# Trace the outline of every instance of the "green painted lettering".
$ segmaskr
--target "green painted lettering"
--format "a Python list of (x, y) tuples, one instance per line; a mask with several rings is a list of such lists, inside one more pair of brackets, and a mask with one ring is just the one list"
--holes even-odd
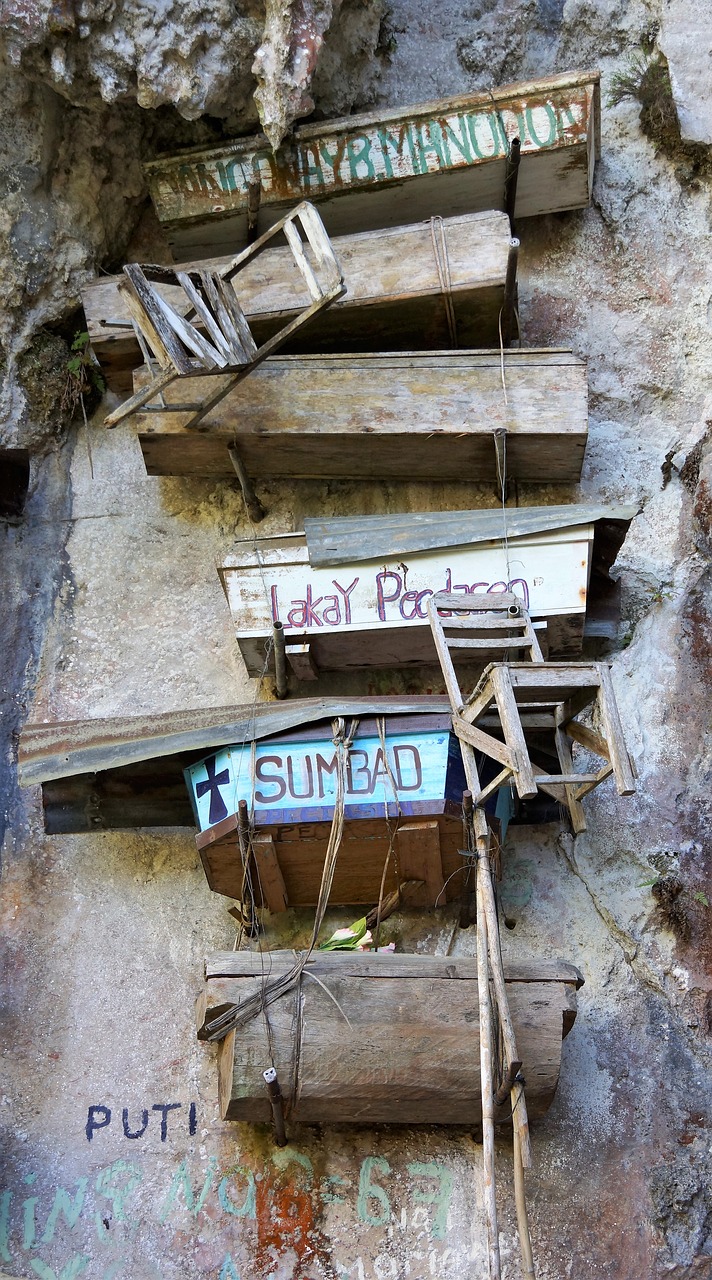
[(142, 1175), (138, 1165), (132, 1162), (117, 1160), (111, 1165), (100, 1171), (96, 1178), (95, 1187), (97, 1193), (111, 1200), (113, 1216), (116, 1221), (126, 1221), (126, 1203), (129, 1197), (142, 1180)]
[[(349, 166), (352, 181), (356, 182), (360, 181), (373, 180), (376, 176), (373, 164), (370, 158), (371, 140), (365, 135), (358, 135), (352, 138), (347, 139), (346, 147)], [(365, 166), (366, 174), (359, 174), (359, 165)], [(356, 150), (356, 144), (360, 142), (361, 146), (360, 150)]]
[[(298, 155), (299, 172), (302, 184), (311, 189), (315, 188), (324, 189), (324, 175), (320, 164), (318, 144), (314, 144), (306, 144), (300, 148)], [(314, 158), (310, 163), (310, 156)]]
[(23, 1236), (22, 1249), (27, 1250), (33, 1247), (36, 1237), (36, 1231), (35, 1212), (38, 1201), (38, 1197), (30, 1197), (23, 1202)]
[[(384, 1189), (377, 1184), (371, 1182), (371, 1174), (375, 1170), (385, 1176), (391, 1172), (389, 1162), (381, 1157), (367, 1157), (362, 1163), (359, 1182), (359, 1191), (357, 1203), (357, 1212), (360, 1220), (372, 1226), (383, 1226), (391, 1220), (391, 1210), (390, 1203)], [(372, 1213), (368, 1203), (373, 1200), (380, 1206), (380, 1212)]]
[(58, 1277), (56, 1272), (38, 1258), (32, 1260), (31, 1265), (34, 1272), (43, 1280), (74, 1280), (87, 1267), (89, 1260), (88, 1256), (76, 1254), (63, 1268), (61, 1273)]
[(215, 1181), (217, 1161), (215, 1157), (211, 1157), (208, 1163), (208, 1169), (201, 1192), (196, 1201), (187, 1165), (187, 1159), (183, 1160), (174, 1173), (165, 1202), (159, 1214), (159, 1222), (163, 1223), (176, 1203), (179, 1193), (182, 1187), (186, 1207), (195, 1217), (200, 1212)]
[(63, 1215), (70, 1229), (74, 1229), (82, 1209), (88, 1180), (80, 1177), (77, 1181), (77, 1190), (72, 1200), (62, 1187), (56, 1191), (53, 1205), (48, 1216), (44, 1231), (40, 1243), (45, 1244), (52, 1242), (59, 1215)]
[[(472, 163), (473, 155), (468, 141), (466, 117), (458, 116), (456, 120), (460, 133), (456, 133), (454, 128), (446, 118), (439, 122), (444, 146), (451, 146), (457, 149), (466, 163)], [(450, 153), (449, 163), (455, 165), (459, 163), (457, 158), (453, 161)]]
[(533, 109), (528, 107), (524, 113), (527, 127), (529, 134), (538, 147), (543, 148), (551, 146), (557, 141), (557, 122), (556, 115), (551, 104), (545, 103), (543, 109), (549, 122), (549, 131), (548, 136), (544, 139), (537, 134), (534, 122)]
[(314, 1171), (312, 1162), (309, 1157), (293, 1148), (288, 1145), (283, 1148), (276, 1148), (272, 1153), (272, 1160), (278, 1169), (284, 1170), (291, 1162), (299, 1163), (306, 1171), (307, 1175), (307, 1184), (308, 1188), (312, 1188), (314, 1181)]
[(343, 160), (345, 149), (345, 141), (342, 139), (336, 142), (335, 150), (333, 154), (329, 151), (327, 144), (324, 142), (319, 142), (319, 149), (322, 161), (331, 171), (332, 177), (331, 181), (334, 186), (339, 187), (343, 185), (343, 177), (341, 173), (341, 165)]
[(443, 137), (438, 124), (434, 121), (416, 125), (416, 133), (420, 163), (423, 174), (430, 170), (428, 162), (428, 153), (436, 155), (439, 169), (448, 168), (450, 161), (443, 147)]
[(5, 1190), (0, 1197), (0, 1258), (6, 1262), (11, 1262), (11, 1257), (8, 1247), (9, 1237), (9, 1211), (13, 1193), (9, 1190)]
[[(506, 132), (499, 112), (494, 112), (471, 115), (466, 117), (470, 139), (475, 157), (480, 160), (492, 158), (508, 152), (508, 145)], [(489, 129), (490, 139), (485, 135)]]
[(223, 1264), (219, 1276), (219, 1280), (240, 1280), (238, 1273), (231, 1255), (227, 1254)]
[(397, 136), (391, 133), (383, 126), (378, 128), (377, 136), (381, 146), (383, 162), (386, 177), (392, 179), (395, 175), (389, 152), (389, 148), (402, 162), (405, 149), (407, 143), (415, 173), (419, 172), (409, 125), (402, 125), (399, 130)]
[[(241, 1166), (234, 1166), (221, 1180), (218, 1187), (218, 1197), (221, 1207), (228, 1213), (234, 1216), (242, 1216), (254, 1218), (256, 1214), (256, 1195), (255, 1178), (251, 1171)], [(230, 1180), (238, 1174), (244, 1177), (247, 1182), (247, 1189), (244, 1201), (239, 1207), (228, 1195), (227, 1189)]]
[(341, 1204), (346, 1203), (345, 1198), (329, 1190), (328, 1187), (347, 1186), (346, 1181), (338, 1175), (329, 1175), (323, 1179), (321, 1186), (321, 1198), (324, 1203), (330, 1203)]
[(413, 1176), (437, 1179), (439, 1185), (435, 1188), (427, 1189), (414, 1188), (414, 1198), (422, 1203), (437, 1206), (430, 1233), (436, 1238), (441, 1239), (446, 1235), (448, 1213), (452, 1191), (453, 1178), (450, 1170), (434, 1162), (425, 1163), (412, 1162), (407, 1165), (408, 1172)]

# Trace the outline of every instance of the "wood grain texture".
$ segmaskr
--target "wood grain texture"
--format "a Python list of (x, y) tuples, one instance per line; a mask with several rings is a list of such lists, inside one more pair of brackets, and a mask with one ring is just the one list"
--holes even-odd
[[(449, 333), (442, 285), (429, 220), (421, 223), (334, 238), (332, 245), (344, 276), (348, 292), (334, 303), (327, 316), (314, 316), (307, 331), (294, 338), (288, 350), (310, 352), (436, 348), (449, 344)], [(487, 347), (498, 344), (498, 316), (503, 300), (510, 232), (507, 216), (497, 210), (443, 219), (458, 345)], [(259, 259), (247, 262), (240, 271), (237, 289), (246, 320), (260, 344), (310, 304), (310, 291), (296, 270), (289, 248), (267, 248)], [(130, 312), (119, 286), (122, 277), (100, 277), (83, 288), (82, 297), (91, 344), (111, 389), (123, 393), (131, 390), (131, 371), (143, 362), (133, 330), (114, 328), (105, 321), (129, 322)], [(157, 283), (153, 285), (179, 313), (188, 309), (182, 290), (171, 284)], [(185, 264), (185, 271), (221, 269), (230, 262), (232, 254)]]
[[(478, 987), (474, 960), (413, 956), (342, 956), (332, 953), (328, 958), (315, 955), (312, 969), (341, 1007), (342, 1014), (320, 984), (305, 975), (300, 988), (270, 1007), (276, 1069), (294, 1121), (334, 1123), (478, 1123), (481, 1115), (478, 1050), (479, 1032)], [(572, 1025), (578, 976), (571, 966), (555, 974), (533, 965), (521, 981), (510, 973), (506, 986), (518, 1047), (523, 1063), (530, 1116), (541, 1117), (551, 1103), (558, 1079), (562, 1038)], [(267, 1118), (261, 1073), (268, 1059), (263, 1020), (256, 1019), (220, 1045), (221, 1113), (225, 1119), (262, 1120)], [(215, 988), (199, 1008), (199, 1017), (217, 1014), (219, 1002), (234, 1003), (260, 989), (259, 970), (257, 975), (211, 980), (206, 985)], [(273, 974), (293, 959), (293, 953), (269, 953), (263, 958)], [(294, 1072), (295, 1034), (300, 1039), (300, 1063), (296, 1090)], [(380, 960), (386, 960), (388, 976), (377, 976)]]
[[(503, 394), (499, 352), (441, 352), (433, 353), (276, 357), (254, 370), (193, 430), (185, 429), (190, 413), (141, 412), (136, 414), (139, 440), (149, 475), (234, 476), (227, 448), (236, 441), (245, 468), (252, 478), (394, 478), (490, 481), (497, 476), (493, 431), (502, 428), (507, 431), (507, 474), (528, 481), (579, 480), (587, 436), (587, 388), (584, 362), (566, 352), (515, 351), (505, 354), (506, 402)], [(210, 390), (205, 379), (196, 378), (187, 387), (175, 384), (165, 392), (166, 403), (185, 404), (187, 395), (201, 401)], [(136, 387), (144, 385), (144, 369), (135, 374)]]
[(581, 72), (510, 85), (460, 97), (299, 126), (274, 154), (262, 135), (224, 142), (207, 149), (158, 158), (145, 165), (154, 206), (180, 254), (187, 256), (210, 245), (237, 246), (246, 234), (250, 182), (261, 184), (260, 226), (266, 225), (285, 208), (303, 198), (316, 202), (331, 234), (390, 225), (421, 217), (503, 207), (507, 155), (512, 137), (520, 138), (521, 153), (515, 214), (519, 217), (588, 205), (599, 136), (599, 73)]

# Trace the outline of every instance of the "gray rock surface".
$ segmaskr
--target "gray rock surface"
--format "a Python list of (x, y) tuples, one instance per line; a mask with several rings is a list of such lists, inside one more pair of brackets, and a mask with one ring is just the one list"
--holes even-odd
[(659, 44), (667, 59), (683, 139), (712, 145), (712, 23), (709, 6), (704, 0), (668, 0), (663, 7)]
[[(0, 446), (25, 444), (33, 458), (25, 518), (0, 524), (3, 747), (0, 753), (0, 929), (3, 951), (0, 1267), (10, 1274), (97, 1280), (332, 1278), (368, 1280), (464, 1280), (483, 1273), (481, 1150), (464, 1131), (304, 1131), (280, 1154), (264, 1131), (220, 1124), (215, 1106), (215, 1052), (194, 1040), (191, 1018), (203, 953), (235, 940), (224, 903), (209, 892), (188, 830), (46, 837), (38, 791), (19, 792), (13, 773), (17, 734), (25, 718), (58, 720), (221, 704), (257, 695), (242, 666), (215, 567), (249, 528), (234, 485), (147, 478), (131, 424), (110, 433), (63, 410), (66, 363), (82, 281), (128, 256), (157, 257), (167, 251), (147, 208), (140, 160), (156, 149), (203, 141), (225, 126), (254, 127), (252, 58), (265, 26), (262, 7), (5, 1), (0, 239), (0, 337), (3, 365)], [(588, 360), (591, 397), (590, 441), (581, 486), (519, 486), (519, 504), (584, 500), (641, 504), (618, 561), (625, 615), (611, 659), (625, 730), (640, 776), (637, 797), (623, 801), (606, 785), (587, 801), (589, 832), (575, 840), (558, 828), (513, 830), (506, 852), (501, 898), (517, 925), (502, 940), (510, 955), (569, 958), (584, 970), (579, 1019), (564, 1045), (560, 1088), (552, 1111), (533, 1133), (535, 1166), (527, 1177), (539, 1280), (693, 1280), (712, 1276), (709, 1150), (712, 969), (710, 868), (712, 552), (710, 190), (705, 170), (683, 185), (676, 164), (641, 133), (637, 102), (607, 106), (610, 81), (660, 28), (681, 120), (699, 78), (694, 57), (669, 44), (672, 17), (694, 30), (696, 4), (632, 0), (414, 5), (396, 0), (386, 9), (343, 2), (306, 91), (325, 115), (379, 102), (392, 106), (600, 61), (603, 74), (603, 149), (591, 209), (522, 224), (520, 303), (525, 345), (570, 345)], [(297, 529), (306, 515), (492, 506), (493, 494), (464, 481), (458, 485), (264, 484), (265, 533)], [(444, 912), (392, 918), (387, 936), (406, 949), (470, 952), (474, 941)], [(508, 1138), (498, 1144), (505, 1280), (519, 1275)], [(434, 686), (408, 675), (331, 678), (332, 690), (384, 692)], [(298, 945), (309, 932), (308, 912), (268, 922), (268, 946)], [(650, 889), (654, 877), (681, 882), (675, 913)], [(112, 1108), (112, 1122), (88, 1140), (84, 1129), (90, 1106)], [(158, 1107), (175, 1102), (162, 1141)]]

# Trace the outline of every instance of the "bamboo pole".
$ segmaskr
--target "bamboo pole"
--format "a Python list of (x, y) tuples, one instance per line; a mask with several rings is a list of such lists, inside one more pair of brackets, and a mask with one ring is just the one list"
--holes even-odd
[(478, 839), (477, 912), (477, 961), (479, 1013), (483, 1151), (484, 1176), (483, 1191), (487, 1229), (488, 1261), (487, 1280), (500, 1280), (501, 1273), (495, 1185), (494, 1142), (494, 1082), (492, 1058), (491, 1009), (490, 1002), (487, 928), (485, 911), (482, 907), (480, 888), (483, 875), (488, 875), (486, 847), (483, 858)]
[(526, 1203), (522, 1155), (519, 1130), (513, 1125), (513, 1155), (515, 1198), (516, 1212), (522, 1262), (522, 1280), (536, 1280), (535, 1275)]

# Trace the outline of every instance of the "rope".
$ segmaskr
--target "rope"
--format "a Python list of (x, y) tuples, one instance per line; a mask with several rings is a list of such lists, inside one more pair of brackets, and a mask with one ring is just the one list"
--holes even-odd
[(384, 790), (384, 814), (388, 837), (388, 849), (384, 863), (379, 892), (375, 930), (374, 947), (378, 951), (380, 936), (381, 916), (386, 877), (391, 857), (393, 855), (397, 886), (400, 898), (401, 879), (395, 843), (402, 815), (395, 781), (388, 760), (384, 717), (377, 717), (377, 724), (382, 753), (384, 769), (391, 786), (397, 811), (395, 830), (391, 828), (389, 810), (389, 802)]
[(346, 782), (346, 766), (349, 752), (358, 724), (356, 719), (352, 720), (350, 730), (346, 732), (344, 719), (340, 718), (333, 723), (333, 740), (337, 753), (337, 789), (333, 818), (324, 863), (321, 882), (310, 943), (287, 972), (268, 982), (263, 980), (262, 990), (239, 1004), (230, 1006), (225, 1012), (205, 1026), (206, 1035), (209, 1040), (221, 1039), (234, 1027), (243, 1026), (292, 989), (298, 981), (315, 947), (329, 901), (338, 855), (343, 835)]
[[(446, 233), (442, 216), (436, 216), (430, 218), (430, 229), (432, 246), (441, 290), (444, 300), (451, 346), (457, 348), (457, 335), (456, 320), (452, 295), (452, 285)], [(437, 241), (436, 229), (439, 231), (440, 246)]]

